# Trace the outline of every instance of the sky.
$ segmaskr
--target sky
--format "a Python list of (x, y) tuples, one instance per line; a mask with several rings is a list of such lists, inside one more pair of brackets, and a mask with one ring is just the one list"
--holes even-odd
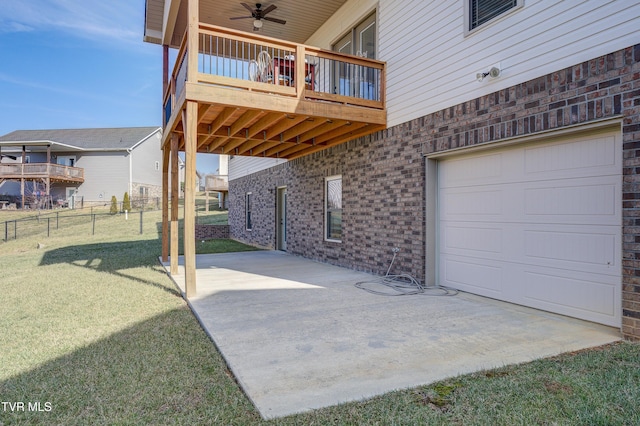
[[(145, 0), (3, 0), (0, 9), (0, 136), (18, 130), (160, 126), (162, 109), (162, 49), (160, 45), (143, 42)], [(205, 173), (214, 173), (218, 166), (217, 155), (198, 154), (197, 169)]]

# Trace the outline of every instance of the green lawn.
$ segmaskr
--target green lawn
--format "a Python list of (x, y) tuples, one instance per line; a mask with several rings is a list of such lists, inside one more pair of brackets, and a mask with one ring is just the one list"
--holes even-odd
[[(431, 385), (392, 393), (372, 399), (264, 422), (239, 388), (222, 359), (159, 264), (159, 212), (145, 214), (143, 234), (139, 234), (139, 221), (116, 216), (104, 218), (94, 235), (85, 222), (54, 231), (49, 238), (41, 235), (0, 243), (0, 319), (0, 402), (0, 424), (60, 424), (68, 425), (111, 424), (336, 425), (496, 424), (625, 425), (640, 424), (640, 345), (627, 342), (452, 379)], [(234, 242), (199, 243), (198, 252), (228, 251), (246, 247)]]

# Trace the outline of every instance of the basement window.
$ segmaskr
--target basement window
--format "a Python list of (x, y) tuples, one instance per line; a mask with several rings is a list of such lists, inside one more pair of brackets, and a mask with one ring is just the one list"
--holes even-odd
[(325, 224), (325, 240), (330, 241), (341, 242), (342, 232), (342, 176), (333, 176), (325, 178)]
[(249, 192), (245, 194), (245, 226), (246, 230), (252, 230), (252, 194), (253, 193)]

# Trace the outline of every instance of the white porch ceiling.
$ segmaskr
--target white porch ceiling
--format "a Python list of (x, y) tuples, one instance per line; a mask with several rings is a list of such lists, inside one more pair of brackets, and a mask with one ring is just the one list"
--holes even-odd
[[(266, 16), (287, 21), (285, 25), (267, 21), (259, 31), (261, 35), (299, 43), (303, 43), (331, 16), (344, 4), (346, 0), (271, 0), (261, 3), (263, 10), (273, 4), (278, 7)], [(253, 32), (253, 19), (230, 20), (231, 17), (250, 16), (249, 11), (242, 5), (240, 0), (200, 0), (199, 4), (200, 12), (200, 22), (242, 31)], [(165, 13), (165, 0), (146, 0), (145, 35), (145, 41), (161, 44), (160, 36), (162, 33), (163, 17)], [(185, 30), (187, 18), (186, 12), (187, 0), (172, 0), (179, 3), (175, 17), (175, 25), (171, 37), (171, 47), (178, 47)], [(255, 9), (256, 2), (244, 1), (248, 5)], [(166, 1), (167, 8), (171, 1)]]

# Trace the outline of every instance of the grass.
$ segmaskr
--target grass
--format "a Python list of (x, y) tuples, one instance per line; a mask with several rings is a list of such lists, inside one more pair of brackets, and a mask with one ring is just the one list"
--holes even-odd
[[(137, 221), (124, 221), (119, 215), (105, 220), (94, 235), (81, 223), (46, 238), (32, 236), (0, 244), (0, 292), (2, 299), (0, 306), (0, 402), (25, 402), (25, 411), (11, 411), (9, 406), (0, 405), (0, 425), (27, 424), (107, 424), (344, 425), (493, 424), (629, 425), (640, 424), (640, 344), (627, 342), (454, 378), (427, 386), (395, 392), (361, 402), (356, 402), (265, 422), (239, 388), (222, 359), (159, 264), (159, 211), (147, 215), (142, 236)], [(233, 251), (235, 243), (226, 242), (197, 247), (200, 251)], [(28, 403), (40, 402), (40, 411), (29, 411)]]

